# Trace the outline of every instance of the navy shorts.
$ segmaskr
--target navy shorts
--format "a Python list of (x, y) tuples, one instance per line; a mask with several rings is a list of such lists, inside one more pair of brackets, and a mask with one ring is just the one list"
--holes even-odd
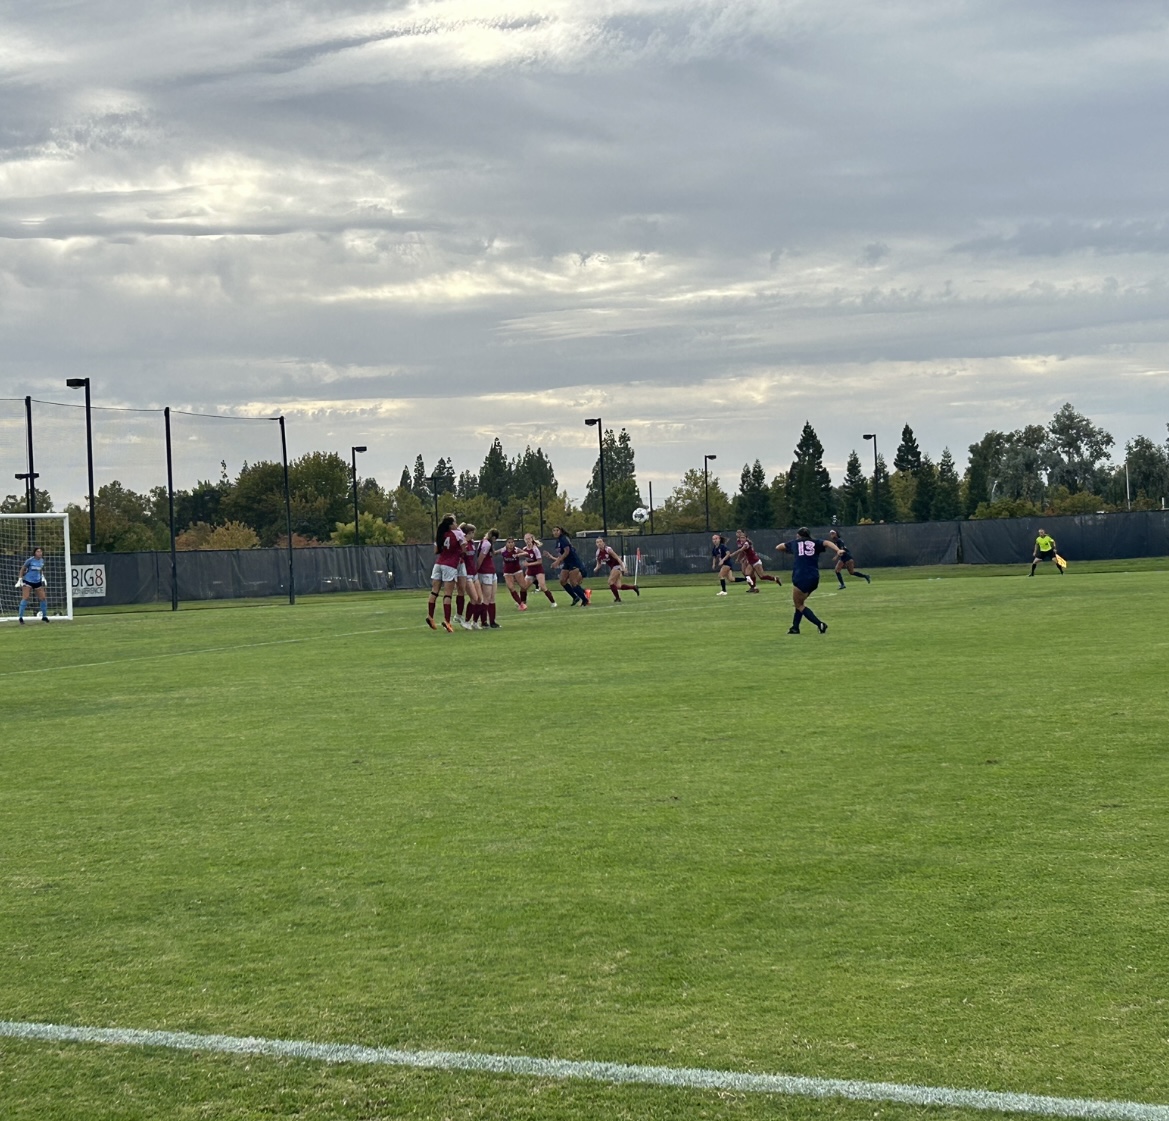
[(817, 589), (819, 584), (819, 575), (812, 578), (803, 577), (797, 580), (793, 579), (793, 585), (808, 596)]

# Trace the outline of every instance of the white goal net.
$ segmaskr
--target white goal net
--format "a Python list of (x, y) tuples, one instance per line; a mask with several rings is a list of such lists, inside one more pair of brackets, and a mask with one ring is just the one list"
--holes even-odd
[(19, 578), (27, 565), (35, 575), (38, 566), (28, 562), (43, 559), (43, 585), (49, 618), (73, 619), (72, 570), (67, 515), (59, 513), (42, 514), (0, 514), (0, 622), (10, 622), (19, 618), (21, 601), (25, 599), (24, 618), (33, 623), (41, 616), (41, 595), (31, 578), (28, 583)]

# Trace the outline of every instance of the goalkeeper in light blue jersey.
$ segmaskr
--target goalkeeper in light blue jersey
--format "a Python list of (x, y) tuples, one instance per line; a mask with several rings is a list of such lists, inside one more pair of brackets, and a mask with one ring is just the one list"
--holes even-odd
[(45, 560), (42, 548), (37, 547), (21, 568), (17, 584), (21, 587), (21, 599), (18, 610), (18, 621), (22, 626), (25, 621), (25, 612), (34, 590), (40, 605), (42, 621), (49, 622), (46, 588), (44, 573)]

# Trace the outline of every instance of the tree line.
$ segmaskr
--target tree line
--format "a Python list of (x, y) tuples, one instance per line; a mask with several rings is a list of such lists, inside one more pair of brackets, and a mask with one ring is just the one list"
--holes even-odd
[[(835, 485), (823, 463), (823, 446), (810, 422), (803, 425), (788, 469), (768, 479), (760, 460), (743, 466), (733, 495), (716, 476), (691, 468), (653, 512), (653, 532), (700, 531), (708, 525), (715, 528), (937, 521), (1131, 509), (1160, 509), (1169, 491), (1169, 446), (1140, 435), (1127, 443), (1121, 464), (1112, 463), (1113, 437), (1066, 403), (1046, 425), (1032, 425), (1010, 432), (990, 431), (971, 447), (962, 473), (947, 447), (936, 460), (921, 449), (910, 425), (905, 423), (890, 469), (879, 451), (871, 474), (853, 449), (842, 480)], [(597, 456), (583, 502), (577, 507), (558, 483), (550, 458), (537, 446), (509, 458), (496, 437), (478, 470), (456, 471), (453, 461), (443, 456), (429, 471), (420, 454), (391, 490), (372, 477), (358, 477), (358, 531), (362, 545), (427, 542), (433, 535), (435, 508), (508, 536), (562, 525), (571, 533), (602, 528), (601, 462)], [(230, 549), (288, 545), (283, 464), (263, 461), (244, 465), (233, 480), (222, 462), (219, 479), (174, 492), (176, 546), (181, 549)], [(294, 546), (351, 545), (355, 536), (351, 466), (338, 453), (317, 451), (289, 463), (288, 492)], [(164, 486), (139, 494), (113, 480), (96, 491), (94, 551), (167, 551), (170, 546), (169, 496)], [(604, 430), (604, 509), (611, 531), (638, 532), (632, 512), (645, 504), (637, 479), (634, 448), (627, 430)], [(88, 509), (69, 503), (71, 539), (79, 550), (89, 541)], [(25, 496), (9, 495), (0, 505), (0, 512), (24, 512)], [(51, 494), (37, 490), (37, 510), (53, 510)]]

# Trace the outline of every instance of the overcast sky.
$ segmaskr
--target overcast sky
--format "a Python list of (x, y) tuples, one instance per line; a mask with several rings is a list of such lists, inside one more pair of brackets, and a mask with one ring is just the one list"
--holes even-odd
[[(1139, 0), (760, 0), (563, 0), (523, 5), (481, 0), (406, 3), (131, 0), (6, 0), (0, 7), (0, 397), (73, 403), (37, 424), (37, 465), (61, 502), (85, 493), (75, 454), (79, 396), (63, 379), (91, 376), (96, 405), (287, 417), (290, 454), (369, 445), (359, 469), (391, 484), (418, 453), (476, 471), (495, 435), (511, 455), (540, 444), (578, 502), (597, 452), (589, 415), (631, 432), (641, 480), (660, 498), (709, 452), (731, 492), (744, 461), (785, 470), (805, 419), (817, 429), (836, 482), (853, 447), (871, 470), (870, 430), (890, 461), (905, 422), (935, 459), (949, 445), (960, 465), (984, 431), (1045, 422), (1067, 400), (1123, 442), (1138, 432), (1163, 441), (1169, 416), (1169, 143), (1169, 17), (1164, 3)], [(184, 430), (177, 484), (279, 453), (273, 424), (213, 424), (219, 442)], [(97, 473), (139, 484), (162, 431), (157, 416), (99, 414)], [(0, 403), (0, 495), (23, 464), (23, 404)]]

